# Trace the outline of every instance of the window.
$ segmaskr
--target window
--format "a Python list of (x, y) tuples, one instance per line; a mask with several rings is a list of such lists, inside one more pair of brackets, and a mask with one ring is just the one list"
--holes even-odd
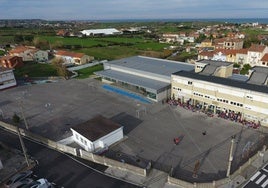
[(192, 85), (192, 81), (188, 81), (188, 85)]

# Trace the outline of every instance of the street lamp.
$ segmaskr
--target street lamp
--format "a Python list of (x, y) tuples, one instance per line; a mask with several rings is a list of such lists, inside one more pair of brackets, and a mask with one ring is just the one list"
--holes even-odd
[(226, 177), (229, 177), (230, 176), (231, 166), (233, 159), (233, 149), (235, 137), (235, 135), (234, 135), (230, 138), (233, 138), (231, 140), (231, 144), (229, 156), (229, 160), (228, 164)]

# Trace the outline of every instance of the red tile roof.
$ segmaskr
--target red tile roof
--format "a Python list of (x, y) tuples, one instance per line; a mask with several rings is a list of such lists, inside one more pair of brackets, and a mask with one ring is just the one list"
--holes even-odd
[(202, 56), (213, 57), (214, 53), (214, 51), (203, 51), (198, 54)]
[(250, 48), (249, 47), (249, 51), (258, 52), (263, 52), (266, 47), (265, 45), (252, 44)]
[(6, 56), (0, 57), (0, 61), (3, 60), (9, 60), (17, 56), (12, 56), (8, 55)]
[(261, 61), (268, 62), (268, 53), (267, 53), (262, 57)]
[(79, 53), (67, 51), (60, 50), (56, 52), (56, 55), (63, 56), (67, 56), (72, 57), (81, 58), (86, 54), (82, 53)]
[(235, 53), (243, 54), (247, 54), (248, 53), (248, 49), (240, 49), (235, 51), (238, 51)]
[(37, 50), (37, 49), (33, 47), (23, 46), (18, 46), (14, 48), (9, 51), (10, 54), (19, 53), (21, 53), (27, 50)]

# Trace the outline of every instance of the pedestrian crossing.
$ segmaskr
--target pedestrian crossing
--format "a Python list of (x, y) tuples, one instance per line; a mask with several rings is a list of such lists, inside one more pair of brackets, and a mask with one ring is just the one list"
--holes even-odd
[(267, 165), (258, 171), (251, 177), (249, 181), (244, 187), (245, 188), (268, 188), (268, 163)]

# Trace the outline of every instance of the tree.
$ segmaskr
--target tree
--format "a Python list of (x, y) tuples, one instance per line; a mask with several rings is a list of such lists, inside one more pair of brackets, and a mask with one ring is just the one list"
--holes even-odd
[(43, 50), (48, 49), (49, 49), (49, 42), (46, 40), (38, 38), (40, 37), (36, 37), (33, 39), (33, 43), (35, 46), (36, 47)]
[(245, 64), (242, 69), (241, 68), (240, 74), (244, 74), (242, 75), (248, 74), (250, 69), (251, 69), (251, 66), (249, 64)]
[(62, 58), (54, 58), (54, 61), (53, 59), (52, 63), (56, 68), (58, 75), (64, 77), (66, 80), (69, 79), (69, 74), (70, 74), (65, 65), (64, 66), (64, 62)]
[(12, 121), (17, 125), (20, 123), (21, 119), (15, 112), (12, 118)]

